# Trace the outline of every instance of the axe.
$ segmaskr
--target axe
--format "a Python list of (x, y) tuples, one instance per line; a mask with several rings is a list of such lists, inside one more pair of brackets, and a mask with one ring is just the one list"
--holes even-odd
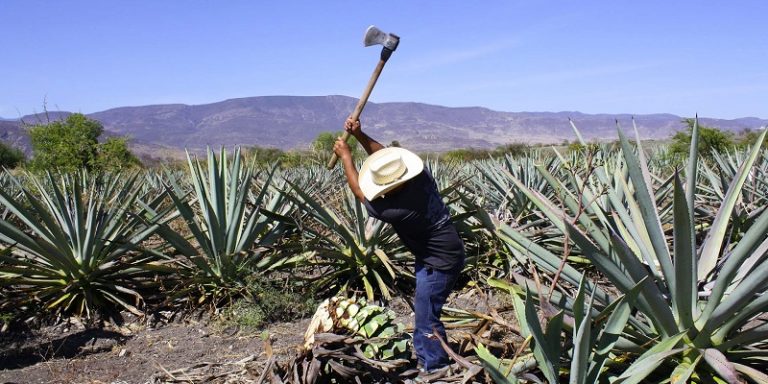
[[(364, 38), (364, 46), (369, 46), (379, 44), (383, 46), (378, 64), (377, 64), (365, 89), (354, 110), (349, 117), (354, 120), (358, 120), (361, 113), (384, 66), (391, 55), (398, 46), (400, 38), (394, 34), (384, 32), (372, 25), (366, 31)], [(327, 165), (327, 169), (332, 169), (335, 165), (338, 159), (337, 155), (333, 153), (331, 158)], [(350, 135), (345, 131), (342, 136), (343, 141), (347, 141)]]

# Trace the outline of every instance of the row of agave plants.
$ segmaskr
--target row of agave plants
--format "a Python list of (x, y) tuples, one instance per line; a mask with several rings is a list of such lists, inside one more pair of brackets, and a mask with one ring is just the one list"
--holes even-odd
[[(208, 152), (203, 160), (189, 155), (186, 169), (168, 168), (129, 174), (40, 174), (2, 172), (0, 176), (0, 281), (3, 290), (0, 312), (20, 318), (29, 315), (29, 320), (58, 319), (71, 315), (94, 319), (126, 310), (139, 315), (160, 306), (219, 309), (233, 300), (249, 296), (249, 285), (253, 276), (295, 276), (316, 294), (329, 296), (342, 292), (353, 292), (372, 299), (390, 300), (395, 293), (411, 290), (413, 277), (407, 267), (413, 260), (389, 227), (368, 217), (364, 208), (343, 184), (340, 170), (329, 172), (320, 166), (297, 169), (258, 168), (236, 150), (233, 154)], [(444, 193), (454, 194), (452, 185)]]
[(534, 365), (540, 378), (548, 382), (592, 383), (605, 382), (738, 383), (746, 381), (768, 384), (768, 326), (765, 312), (768, 307), (768, 212), (766, 208), (768, 159), (760, 145), (766, 133), (751, 150), (742, 153), (714, 154), (703, 162), (697, 148), (698, 131), (696, 127), (687, 165), (671, 172), (654, 172), (641, 146), (633, 147), (619, 128), (621, 152), (614, 154), (595, 152), (579, 159), (560, 157), (559, 171), (542, 164), (525, 172), (525, 177), (504, 171), (501, 178), (493, 166), (481, 168), (489, 180), (502, 180), (498, 195), (536, 206), (511, 216), (521, 218), (523, 212), (533, 213), (531, 220), (492, 224), (512, 255), (533, 265), (543, 273), (513, 276), (513, 281), (494, 279), (488, 283), (510, 293), (523, 336), (530, 342), (530, 354), (503, 361), (480, 345), (476, 350), (497, 383), (516, 383)]
[(279, 214), (282, 198), (267, 188), (251, 188), (255, 182), (268, 187), (270, 175), (255, 175), (253, 168), (243, 167), (238, 153), (230, 160), (223, 152), (218, 159), (211, 153), (206, 164), (190, 157), (188, 174), (169, 170), (165, 172), (127, 175), (82, 173), (59, 175), (5, 174), (0, 199), (4, 212), (0, 227), (0, 240), (5, 248), (0, 263), (0, 274), (4, 288), (3, 311), (17, 310), (40, 317), (83, 316), (89, 319), (121, 310), (142, 314), (147, 298), (196, 299), (198, 304), (211, 303), (216, 306), (242, 288), (243, 276), (268, 262), (268, 254), (262, 251), (278, 239), (285, 226), (266, 217), (259, 210), (274, 207)]
[[(619, 128), (621, 149), (587, 147), (582, 151), (563, 154), (534, 153), (522, 158), (507, 157), (463, 164), (428, 163), (468, 248), (467, 274), (477, 286), (509, 295), (525, 341), (511, 357), (479, 343), (474, 350), (489, 376), (498, 383), (534, 381), (585, 383), (610, 382), (739, 382), (745, 378), (758, 383), (768, 382), (767, 325), (763, 314), (768, 306), (768, 262), (768, 215), (766, 211), (768, 158), (758, 145), (745, 152), (698, 154), (695, 128), (688, 162), (678, 169), (627, 140)], [(339, 170), (328, 171), (319, 166), (292, 170), (257, 169), (236, 152), (231, 157), (222, 152), (199, 161), (190, 156), (186, 170), (152, 170), (133, 175), (0, 175), (0, 245), (0, 275), (4, 293), (0, 311), (26, 310), (33, 314), (92, 316), (109, 308), (142, 313), (152, 302), (218, 307), (246, 293), (250, 276), (285, 273), (312, 286), (321, 295), (356, 292), (371, 300), (387, 300), (412, 289), (411, 257), (388, 226), (367, 217), (365, 209), (346, 188)]]

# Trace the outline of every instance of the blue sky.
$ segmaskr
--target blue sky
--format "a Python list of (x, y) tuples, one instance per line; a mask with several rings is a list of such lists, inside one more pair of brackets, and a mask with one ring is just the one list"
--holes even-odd
[(76, 1), (1, 0), (0, 9), (0, 117), (13, 118), (47, 109), (91, 113), (115, 107), (169, 103), (202, 104), (233, 98), (269, 95), (322, 95), (337, 94), (359, 97), (378, 59), (379, 47), (362, 47), (363, 31), (372, 24), (401, 36), (401, 44), (388, 63), (370, 99), (375, 102), (409, 101), (451, 106), (481, 106), (502, 111), (578, 111), (586, 113), (667, 113), (726, 118), (752, 116), (768, 118), (768, 33), (765, 26), (768, 1), (476, 1)]

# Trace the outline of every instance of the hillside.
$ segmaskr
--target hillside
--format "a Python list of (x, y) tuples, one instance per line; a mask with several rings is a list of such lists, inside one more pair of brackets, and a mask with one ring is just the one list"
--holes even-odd
[(28, 153), (29, 149), (29, 140), (28, 136), (21, 126), (21, 125), (18, 121), (0, 120), (0, 142), (22, 149)]
[[(306, 148), (320, 132), (341, 130), (344, 118), (354, 109), (356, 99), (344, 96), (264, 96), (236, 99), (201, 105), (172, 104), (116, 108), (88, 115), (103, 123), (107, 134), (128, 135), (133, 139), (133, 145), (143, 152), (152, 153), (163, 149), (200, 151), (208, 146), (254, 145), (284, 149)], [(410, 102), (384, 103), (368, 102), (362, 116), (364, 127), (369, 134), (384, 144), (397, 140), (404, 146), (419, 151), (443, 151), (463, 147), (490, 148), (514, 142), (535, 143), (558, 143), (576, 138), (569, 124), (570, 117), (587, 139), (608, 140), (616, 138), (616, 120), (625, 129), (632, 129), (632, 115), (586, 114), (575, 112), (502, 112), (480, 107), (454, 108)], [(635, 121), (642, 138), (663, 139), (683, 128), (682, 117), (670, 114), (634, 115)], [(755, 129), (768, 125), (768, 120), (749, 118), (730, 120), (702, 118), (701, 123), (732, 131), (739, 131), (746, 128)], [(0, 140), (26, 146), (27, 142), (19, 121), (0, 121)], [(22, 121), (29, 122), (41, 121), (35, 116), (27, 116)]]

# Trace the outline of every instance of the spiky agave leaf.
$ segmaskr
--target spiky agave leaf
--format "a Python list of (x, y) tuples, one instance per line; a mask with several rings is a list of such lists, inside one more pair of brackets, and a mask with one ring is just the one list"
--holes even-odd
[[(124, 181), (117, 175), (92, 175), (81, 174), (55, 176), (49, 173), (43, 179), (27, 173), (29, 187), (14, 178), (24, 197), (13, 197), (0, 189), (0, 204), (7, 208), (22, 225), (18, 226), (8, 221), (0, 221), (0, 242), (13, 245), (12, 254), (1, 257), (2, 267), (0, 274), (2, 282), (26, 293), (29, 300), (39, 300), (49, 315), (70, 314), (87, 317), (118, 307), (137, 313), (143, 297), (137, 290), (139, 278), (149, 275), (147, 267), (156, 258), (140, 249), (141, 243), (155, 232), (157, 224), (148, 223), (145, 218), (153, 216), (145, 209), (139, 208), (139, 189), (134, 187), (138, 175), (131, 175)], [(142, 206), (156, 208), (163, 199), (159, 197)]]
[(369, 300), (381, 297), (387, 299), (392, 297), (390, 290), (412, 276), (405, 267), (405, 262), (410, 259), (392, 229), (384, 223), (369, 217), (367, 211), (347, 188), (337, 188), (341, 197), (339, 207), (328, 205), (328, 196), (316, 195), (292, 181), (287, 181), (292, 192), (289, 197), (306, 217), (302, 221), (302, 235), (309, 240), (308, 250), (316, 252), (319, 258), (314, 264), (329, 269), (316, 281), (321, 288), (339, 291), (350, 289), (363, 290)]
[[(616, 348), (636, 357), (621, 377), (621, 382), (638, 382), (651, 374), (672, 375), (676, 380), (693, 375), (719, 375), (724, 379), (733, 378), (736, 372), (765, 369), (765, 364), (757, 357), (768, 336), (764, 326), (750, 324), (751, 320), (763, 313), (768, 306), (765, 291), (768, 284), (768, 268), (762, 261), (768, 257), (768, 217), (762, 210), (746, 232), (738, 233), (739, 227), (732, 224), (734, 208), (746, 180), (754, 176), (753, 165), (759, 153), (759, 144), (754, 147), (732, 179), (704, 244), (697, 246), (698, 231), (707, 230), (707, 226), (697, 225), (694, 213), (697, 185), (689, 178), (685, 192), (679, 174), (665, 180), (650, 173), (641, 147), (634, 149), (620, 130), (620, 136), (628, 181), (617, 173), (619, 183), (608, 184), (608, 172), (596, 172), (606, 186), (607, 200), (593, 199), (601, 204), (584, 204), (585, 212), (594, 211), (589, 220), (578, 220), (552, 202), (523, 185), (516, 183), (548, 218), (579, 247), (582, 253), (624, 294), (637, 285), (640, 291), (633, 303), (640, 311), (628, 320), (623, 336), (637, 341), (630, 351), (617, 343)], [(505, 238), (519, 249), (539, 255), (547, 254), (510, 229)], [(697, 151), (693, 145), (687, 175), (695, 178)], [(542, 256), (533, 259), (537, 264), (552, 267), (552, 262)], [(669, 199), (653, 189), (660, 185), (673, 194)], [(721, 351), (723, 355), (707, 352), (708, 359), (701, 359), (709, 347)], [(566, 309), (572, 310), (574, 304), (566, 299)], [(655, 372), (669, 365), (672, 371)], [(550, 182), (557, 185), (557, 177), (549, 177)], [(670, 222), (662, 217), (671, 211)], [(637, 347), (646, 352), (637, 356)], [(601, 216), (599, 210), (612, 213)], [(672, 229), (672, 237), (668, 237), (668, 228)], [(651, 343), (636, 343), (645, 339)]]
[[(178, 293), (200, 295), (199, 302), (211, 299), (215, 306), (221, 300), (228, 301), (233, 297), (244, 293), (247, 277), (261, 268), (267, 270), (265, 251), (276, 242), (287, 229), (289, 223), (277, 219), (286, 201), (282, 193), (269, 195), (274, 167), (265, 177), (262, 184), (254, 186), (254, 180), (258, 180), (253, 164), (244, 164), (240, 149), (236, 148), (231, 158), (223, 148), (217, 157), (209, 148), (205, 164), (188, 154), (188, 179), (179, 180), (175, 174), (169, 172), (166, 188), (178, 215), (191, 234), (190, 240), (167, 225), (160, 227), (159, 232), (185, 260), (179, 270), (186, 279)], [(191, 185), (192, 191), (188, 191), (186, 181)]]

